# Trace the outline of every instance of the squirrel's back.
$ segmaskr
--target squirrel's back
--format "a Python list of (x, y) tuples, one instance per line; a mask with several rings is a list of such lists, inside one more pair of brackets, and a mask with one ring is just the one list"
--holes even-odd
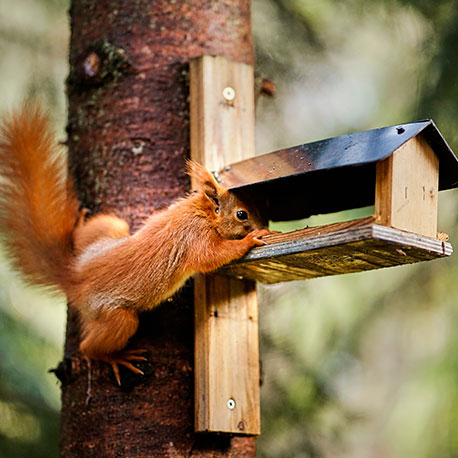
[(72, 181), (67, 172), (66, 159), (55, 140), (49, 125), (48, 115), (37, 105), (25, 105), (21, 110), (2, 118), (0, 127), (0, 231), (13, 266), (21, 271), (31, 284), (50, 287), (57, 287), (66, 291), (71, 280), (70, 265), (72, 254), (72, 233), (77, 220), (79, 203), (76, 197)]

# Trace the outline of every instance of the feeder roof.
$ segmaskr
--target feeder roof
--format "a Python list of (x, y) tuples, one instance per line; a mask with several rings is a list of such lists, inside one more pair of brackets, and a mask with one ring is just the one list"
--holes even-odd
[(458, 187), (458, 160), (432, 120), (424, 120), (335, 137), (305, 144), (254, 157), (228, 166), (219, 173), (219, 178), (224, 186), (236, 192), (249, 193), (251, 197), (268, 201), (268, 217), (272, 220), (288, 220), (304, 218), (314, 214), (327, 213), (373, 205), (375, 192), (375, 164), (391, 155), (406, 142), (420, 134), (425, 138), (439, 159), (439, 191)]

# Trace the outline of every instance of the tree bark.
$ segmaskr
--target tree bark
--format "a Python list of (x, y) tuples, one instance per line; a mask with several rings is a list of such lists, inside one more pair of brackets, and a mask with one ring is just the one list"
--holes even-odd
[[(165, 206), (188, 190), (189, 181), (184, 172), (184, 162), (189, 153), (188, 63), (191, 58), (206, 54), (224, 56), (232, 60), (253, 64), (249, 0), (243, 0), (136, 0), (73, 0), (70, 12), (71, 23), (70, 72), (68, 80), (69, 114), (68, 131), (69, 163), (76, 180), (81, 203), (92, 211), (113, 213), (127, 219), (136, 230), (147, 215)], [(58, 372), (62, 382), (61, 456), (67, 457), (143, 457), (180, 456), (218, 457), (255, 456), (255, 440), (249, 437), (211, 436), (193, 434), (193, 299), (191, 283), (189, 282), (172, 300), (140, 316), (140, 327), (129, 347), (148, 348), (148, 361), (140, 365), (146, 376), (136, 376), (127, 371), (121, 371), (123, 387), (118, 387), (107, 364), (94, 362), (89, 377), (86, 363), (78, 351), (79, 328), (75, 313), (69, 312), (65, 356)], [(92, 398), (86, 406), (87, 391), (89, 382)]]

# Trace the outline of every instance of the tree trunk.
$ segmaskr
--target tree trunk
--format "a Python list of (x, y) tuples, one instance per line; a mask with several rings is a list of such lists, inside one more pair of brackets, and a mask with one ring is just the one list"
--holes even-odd
[[(232, 60), (253, 64), (249, 0), (136, 0), (73, 0), (70, 13), (71, 25), (70, 74), (68, 80), (69, 112), (68, 135), (70, 167), (75, 176), (82, 204), (95, 212), (111, 212), (130, 221), (133, 229), (137, 229), (147, 215), (167, 205), (188, 190), (189, 181), (184, 172), (184, 162), (189, 153), (188, 63), (191, 58), (206, 54), (224, 56)], [(173, 300), (140, 317), (140, 329), (129, 346), (148, 348), (148, 361), (140, 365), (145, 373), (144, 377), (121, 371), (123, 388), (118, 387), (108, 365), (94, 361), (90, 377), (84, 360), (78, 351), (79, 329), (76, 315), (69, 313), (65, 354), (59, 375), (63, 382), (61, 440), (61, 455), (65, 457), (114, 457), (209, 456), (213, 457), (254, 456), (255, 438), (195, 435), (193, 423), (193, 296), (189, 282)], [(87, 406), (86, 399), (89, 382), (92, 396)]]

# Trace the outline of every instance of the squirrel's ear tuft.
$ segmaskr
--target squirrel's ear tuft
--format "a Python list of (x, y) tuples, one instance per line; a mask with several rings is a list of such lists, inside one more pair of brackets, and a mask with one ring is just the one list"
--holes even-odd
[(220, 195), (224, 192), (223, 188), (219, 186), (214, 177), (205, 167), (198, 163), (192, 160), (188, 160), (186, 165), (187, 169), (187, 172), (190, 176), (192, 180), (192, 186), (198, 190), (202, 190), (205, 195), (216, 203), (216, 205), (219, 205), (218, 200)]

